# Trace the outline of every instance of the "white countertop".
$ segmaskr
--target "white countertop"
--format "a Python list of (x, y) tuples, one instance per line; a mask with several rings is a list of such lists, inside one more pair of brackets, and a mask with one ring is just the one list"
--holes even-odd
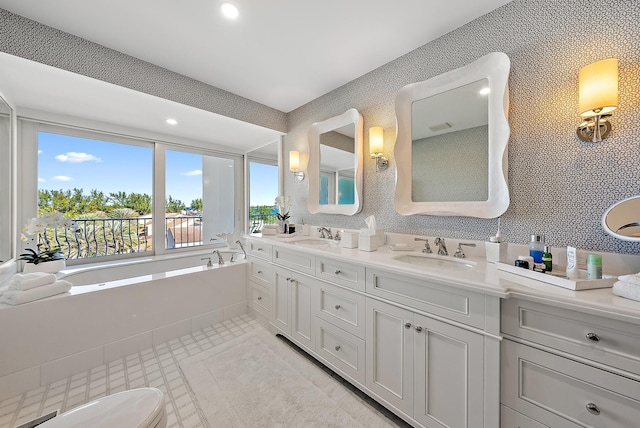
[[(314, 239), (307, 236), (298, 236), (291, 238), (281, 238), (270, 236), (250, 235), (247, 239), (259, 239), (274, 245), (293, 249), (318, 256), (355, 263), (366, 267), (401, 273), (419, 279), (430, 279), (438, 282), (500, 298), (518, 298), (570, 309), (634, 323), (640, 324), (640, 302), (615, 296), (609, 288), (575, 291), (499, 270), (491, 263), (487, 263), (485, 259), (471, 256), (465, 259), (475, 263), (474, 267), (468, 270), (457, 270), (438, 267), (430, 267), (411, 264), (393, 259), (404, 254), (422, 255), (418, 245), (414, 251), (392, 251), (387, 244), (369, 253), (358, 249), (341, 248), (339, 241), (320, 248), (313, 246), (294, 244), (294, 242), (305, 239)], [(453, 258), (453, 256), (434, 256), (433, 257)]]

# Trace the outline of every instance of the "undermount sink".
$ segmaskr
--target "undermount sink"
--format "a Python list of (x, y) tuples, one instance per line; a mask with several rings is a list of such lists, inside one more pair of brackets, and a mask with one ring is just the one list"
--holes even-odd
[(393, 257), (396, 260), (405, 263), (441, 269), (456, 270), (470, 270), (475, 268), (476, 262), (470, 261), (466, 259), (455, 258), (450, 256), (445, 256), (425, 254), (407, 254)]
[(316, 238), (306, 238), (298, 240), (291, 242), (296, 245), (309, 246), (317, 247), (322, 246), (327, 246), (334, 245), (335, 243), (336, 242), (328, 239)]

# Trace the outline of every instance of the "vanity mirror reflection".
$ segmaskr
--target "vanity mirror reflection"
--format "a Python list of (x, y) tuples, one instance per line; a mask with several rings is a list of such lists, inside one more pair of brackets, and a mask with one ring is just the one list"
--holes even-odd
[(606, 233), (621, 240), (630, 241), (640, 241), (640, 196), (634, 196), (618, 202), (610, 207), (604, 214), (602, 220), (602, 225)]
[(13, 238), (12, 227), (13, 211), (12, 207), (13, 197), (12, 191), (13, 181), (13, 152), (12, 135), (13, 109), (0, 94), (0, 264), (9, 260), (13, 257)]
[(309, 163), (307, 169), (309, 180), (308, 208), (311, 213), (322, 213), (352, 215), (361, 210), (362, 180), (363, 118), (356, 109), (350, 109), (341, 115), (311, 125), (308, 136), (309, 144)]
[(397, 211), (405, 215), (415, 214), (459, 216), (490, 218), (500, 216), (509, 206), (509, 196), (507, 182), (507, 145), (509, 134), (509, 126), (507, 121), (508, 105), (508, 80), (510, 61), (506, 54), (496, 52), (487, 55), (466, 66), (402, 88), (396, 97), (397, 137), (394, 152), (398, 169), (394, 204)]

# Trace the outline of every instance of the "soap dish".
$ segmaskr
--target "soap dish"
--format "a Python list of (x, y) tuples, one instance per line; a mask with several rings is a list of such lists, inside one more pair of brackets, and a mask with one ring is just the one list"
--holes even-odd
[(414, 250), (414, 246), (408, 244), (398, 243), (396, 244), (390, 244), (389, 247), (392, 251), (412, 251)]

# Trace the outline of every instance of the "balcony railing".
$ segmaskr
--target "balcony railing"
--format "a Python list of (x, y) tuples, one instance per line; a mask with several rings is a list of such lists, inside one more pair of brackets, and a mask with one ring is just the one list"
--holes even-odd
[(277, 215), (274, 213), (269, 214), (253, 213), (250, 212), (249, 217), (249, 233), (253, 233), (261, 230), (263, 224), (275, 224), (277, 220)]
[[(75, 231), (62, 228), (48, 228), (45, 239), (51, 247), (59, 247), (66, 259), (83, 259), (129, 253), (148, 252), (152, 251), (154, 243), (152, 232), (152, 217), (146, 217), (134, 218), (75, 219)], [(178, 216), (165, 218), (165, 232), (160, 241), (160, 245), (170, 248), (178, 248), (202, 245), (202, 216)]]

